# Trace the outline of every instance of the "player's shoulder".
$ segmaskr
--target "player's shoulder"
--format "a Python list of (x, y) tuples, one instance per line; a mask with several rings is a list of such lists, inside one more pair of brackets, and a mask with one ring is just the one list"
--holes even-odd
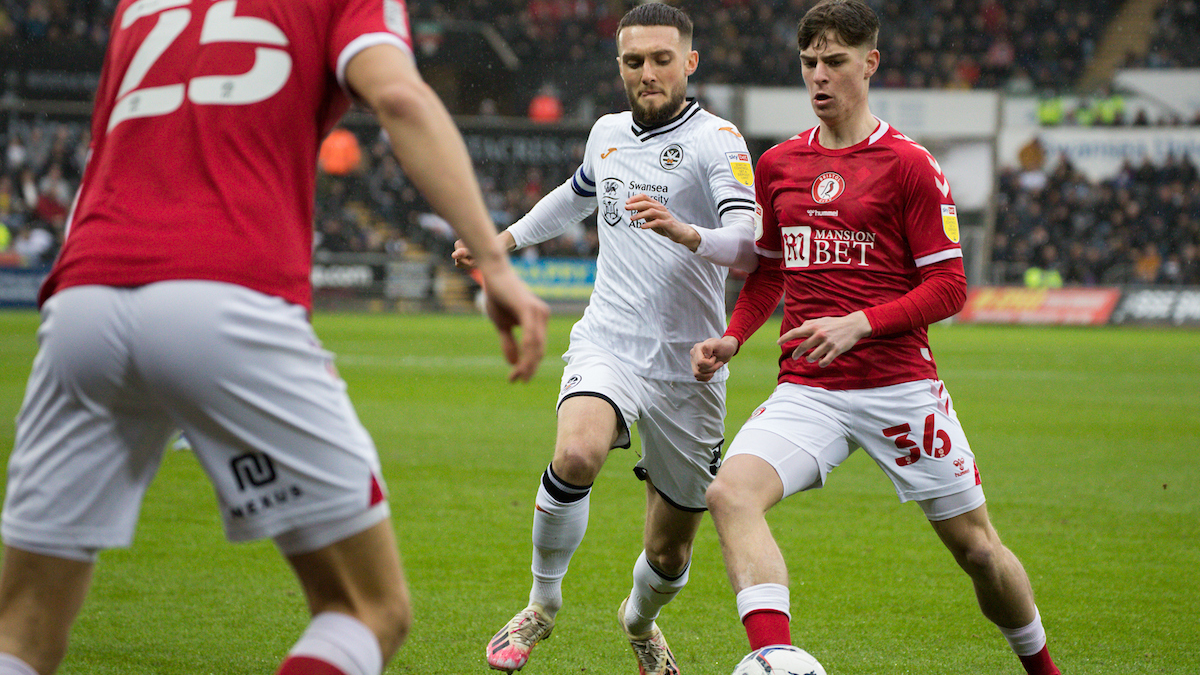
[(623, 111), (601, 115), (594, 123), (590, 132), (594, 136), (600, 134), (609, 135), (615, 133), (620, 133), (629, 134), (632, 126), (632, 115), (630, 111)]
[(816, 152), (812, 149), (812, 141), (816, 127), (812, 127), (776, 144), (763, 152), (759, 159), (760, 163), (765, 162), (769, 164), (785, 161), (794, 156), (807, 154)]
[(880, 129), (876, 133), (881, 135), (876, 144), (880, 149), (885, 149), (893, 153), (901, 160), (907, 163), (926, 163), (933, 155), (921, 144), (885, 122), (881, 121)]
[(701, 107), (697, 112), (692, 129), (698, 134), (708, 136), (720, 141), (730, 141), (744, 145), (745, 141), (743, 135), (734, 123)]

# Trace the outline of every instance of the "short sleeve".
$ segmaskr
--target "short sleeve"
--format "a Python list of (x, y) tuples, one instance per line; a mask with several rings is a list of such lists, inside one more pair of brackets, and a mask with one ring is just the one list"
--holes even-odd
[(344, 0), (336, 4), (328, 52), (330, 68), (335, 72), (339, 83), (345, 88), (345, 69), (352, 57), (369, 47), (381, 44), (391, 44), (408, 54), (412, 55), (412, 40), (406, 4), (403, 0)]

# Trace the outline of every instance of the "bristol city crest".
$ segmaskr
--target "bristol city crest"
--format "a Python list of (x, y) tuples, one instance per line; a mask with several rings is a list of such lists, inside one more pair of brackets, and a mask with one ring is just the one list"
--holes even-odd
[(811, 193), (814, 201), (819, 204), (825, 204), (833, 201), (843, 193), (845, 188), (845, 181), (837, 172), (825, 172), (817, 177), (812, 184)]

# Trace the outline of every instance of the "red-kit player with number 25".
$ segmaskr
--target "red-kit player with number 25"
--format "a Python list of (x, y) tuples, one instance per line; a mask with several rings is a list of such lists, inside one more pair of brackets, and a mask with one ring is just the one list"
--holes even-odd
[(408, 177), (470, 245), (489, 288), (489, 308), (517, 380), (531, 378), (543, 353), (548, 308), (516, 277), (487, 213), (462, 139), (444, 106), (415, 70), (405, 4), (397, 0), (120, 0), (91, 120), (93, 142), (62, 252), (42, 290), (39, 347), (17, 423), (1, 529), (5, 546), (0, 582), (0, 675), (52, 675), (66, 654), (69, 631), (85, 599), (98, 551), (130, 545), (143, 496), (174, 428), (182, 429), (214, 486), (228, 539), (272, 539), (299, 579), (313, 617), (279, 668), (278, 675), (378, 675), (407, 634), (410, 608), (376, 449), (357, 417), (328, 352), (321, 348), (309, 322), (315, 170), (319, 143), (356, 97), (374, 111)]
[(859, 447), (889, 476), (901, 501), (916, 501), (944, 544), (971, 579), (982, 613), (998, 626), (1029, 674), (1059, 674), (1046, 648), (1046, 638), (1027, 575), (1018, 559), (1002, 544), (989, 519), (975, 459), (936, 368), (927, 338), (927, 326), (960, 311), (966, 290), (955, 207), (941, 167), (925, 149), (870, 113), (867, 97), (869, 79), (878, 67), (878, 18), (862, 0), (824, 0), (803, 16), (797, 31), (803, 75), (819, 125), (768, 150), (757, 163), (755, 184), (761, 219), (756, 238), (760, 266), (748, 279), (724, 336), (699, 343), (692, 350), (694, 375), (703, 381), (735, 355), (740, 345), (768, 319), (783, 293), (785, 305), (778, 386), (740, 430), (706, 496), (751, 648), (791, 643), (788, 570), (766, 522), (765, 512), (788, 495), (823, 486), (830, 472)]

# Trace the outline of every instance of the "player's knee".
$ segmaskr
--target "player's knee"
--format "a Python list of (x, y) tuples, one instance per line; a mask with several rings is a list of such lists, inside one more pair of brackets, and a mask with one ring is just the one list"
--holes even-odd
[(973, 542), (956, 552), (956, 558), (963, 569), (972, 577), (991, 575), (1001, 557), (1000, 546), (998, 542), (987, 540)]
[(747, 501), (743, 492), (734, 481), (724, 480), (719, 473), (717, 477), (708, 487), (705, 496), (707, 507), (715, 519), (721, 515), (747, 507)]
[(561, 445), (556, 453), (553, 464), (554, 473), (572, 485), (581, 486), (591, 485), (602, 468), (607, 452), (599, 452), (581, 443), (568, 442)]
[(672, 542), (659, 545), (650, 544), (646, 548), (646, 559), (654, 569), (667, 576), (677, 576), (685, 571), (691, 560), (692, 547), (690, 543), (676, 542)]

